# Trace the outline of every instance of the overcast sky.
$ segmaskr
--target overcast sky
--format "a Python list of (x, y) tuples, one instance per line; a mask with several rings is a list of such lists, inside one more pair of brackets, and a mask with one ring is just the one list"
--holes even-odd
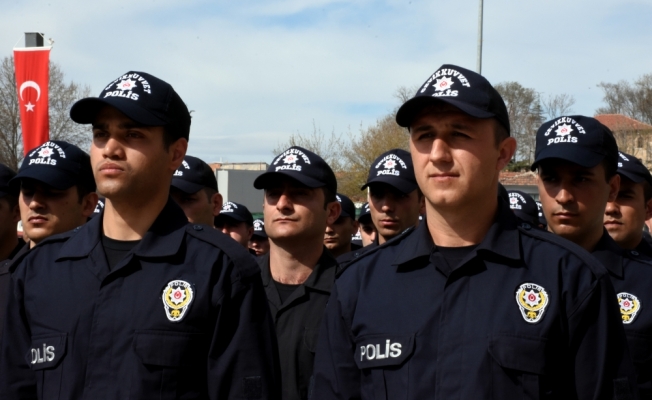
[[(60, 64), (68, 79), (91, 86), (93, 95), (98, 95), (105, 85), (129, 70), (146, 71), (171, 83), (194, 113), (188, 153), (209, 161), (272, 161), (272, 149), (294, 132), (312, 133), (313, 121), (323, 132), (358, 132), (398, 106), (394, 94), (399, 86), (413, 87), (422, 83), (444, 62), (472, 69), (476, 68), (478, 0), (392, 0), (382, 1), (300, 0), (204, 1), (194, 0), (106, 1), (68, 0), (64, 2), (7, 0), (0, 15), (0, 57), (9, 56), (14, 45), (23, 46), (23, 32), (38, 31), (55, 41), (50, 59)], [(652, 71), (652, 16), (652, 1), (556, 0), (485, 0), (483, 74), (493, 83), (515, 81), (545, 94), (569, 93), (577, 99), (573, 112), (591, 116), (602, 103), (602, 93), (597, 83), (632, 80)]]

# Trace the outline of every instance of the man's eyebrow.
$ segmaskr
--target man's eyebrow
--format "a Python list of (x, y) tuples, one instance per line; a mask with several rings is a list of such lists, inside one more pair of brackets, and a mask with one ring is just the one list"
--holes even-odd
[[(141, 124), (134, 121), (131, 121), (127, 122), (119, 123), (118, 128), (121, 129), (143, 128), (147, 126)], [(92, 128), (95, 129), (107, 129), (108, 124), (106, 123), (92, 123)]]

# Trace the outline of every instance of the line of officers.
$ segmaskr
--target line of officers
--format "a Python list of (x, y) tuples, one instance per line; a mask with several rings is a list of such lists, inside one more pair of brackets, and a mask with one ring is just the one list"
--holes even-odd
[[(611, 130), (588, 116), (563, 116), (543, 124), (537, 132), (535, 159), (541, 210), (527, 193), (505, 190), (498, 183), (499, 174), (517, 150), (503, 99), (484, 77), (456, 65), (442, 65), (398, 111), (397, 123), (409, 130), (410, 151), (389, 150), (372, 163), (365, 186), (369, 198), (357, 220), (353, 202), (337, 192), (336, 174), (320, 156), (296, 145), (277, 155), (253, 186), (264, 191), (263, 220), (255, 220), (243, 204), (222, 201), (214, 174), (205, 162), (186, 154), (191, 114), (171, 85), (145, 72), (131, 71), (110, 82), (98, 96), (77, 101), (69, 113), (76, 123), (92, 125), (91, 155), (66, 142), (50, 141), (29, 152), (17, 173), (0, 167), (0, 301), (0, 399), (513, 399), (652, 399), (652, 299), (652, 248), (644, 236), (643, 225), (652, 215), (652, 175), (637, 157), (620, 152)], [(26, 240), (17, 240), (15, 226), (21, 220)]]

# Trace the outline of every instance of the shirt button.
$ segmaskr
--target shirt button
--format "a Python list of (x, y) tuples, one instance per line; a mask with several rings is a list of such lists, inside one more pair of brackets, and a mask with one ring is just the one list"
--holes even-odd
[(520, 226), (526, 230), (530, 230), (531, 228), (531, 226), (529, 224), (525, 223), (524, 223)]
[(631, 254), (635, 256), (637, 256), (640, 254), (636, 251), (631, 251)]
[(203, 229), (204, 228), (200, 225), (193, 225), (193, 229), (197, 231), (202, 231)]

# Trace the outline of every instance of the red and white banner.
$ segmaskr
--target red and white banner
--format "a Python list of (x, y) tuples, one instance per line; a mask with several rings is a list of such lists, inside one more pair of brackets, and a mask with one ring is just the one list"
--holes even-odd
[(49, 140), (48, 97), (49, 71), (49, 61), (50, 47), (34, 47), (30, 48), (14, 48), (14, 57), (15, 73), (22, 129), (24, 153), (26, 155), (28, 151), (40, 145)]

